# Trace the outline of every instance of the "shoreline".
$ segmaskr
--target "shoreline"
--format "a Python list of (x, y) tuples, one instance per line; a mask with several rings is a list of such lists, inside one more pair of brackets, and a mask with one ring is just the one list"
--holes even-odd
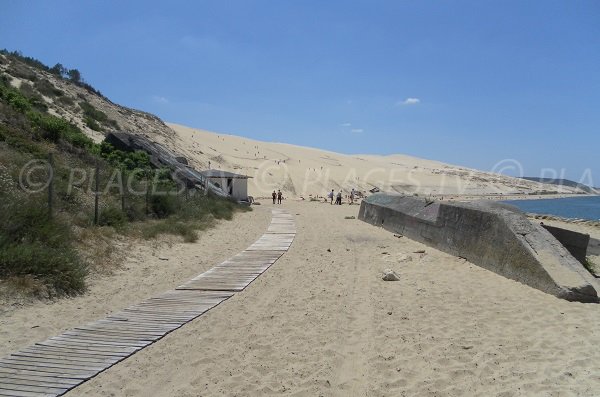
[(486, 200), (504, 201), (527, 200), (545, 200), (566, 198), (589, 197), (600, 196), (597, 194), (566, 194), (562, 193), (560, 194), (546, 194), (542, 195), (536, 194), (537, 195), (523, 194), (494, 194), (472, 195), (432, 195), (427, 197), (437, 198), (435, 199), (443, 198), (443, 200), (456, 201), (470, 201), (488, 199)]

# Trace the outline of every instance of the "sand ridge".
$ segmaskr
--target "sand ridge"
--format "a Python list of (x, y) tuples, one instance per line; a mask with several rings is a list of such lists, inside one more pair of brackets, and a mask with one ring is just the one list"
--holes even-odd
[(215, 168), (247, 175), (252, 177), (249, 182), (249, 194), (258, 197), (268, 197), (273, 190), (280, 189), (289, 197), (325, 196), (332, 189), (348, 194), (352, 188), (365, 193), (376, 186), (383, 191), (425, 195), (490, 195), (527, 194), (547, 190), (570, 194), (578, 189), (547, 185), (539, 183), (442, 163), (399, 154), (386, 156), (368, 155), (347, 155), (324, 150), (282, 143), (264, 142), (242, 137), (211, 132), (168, 123), (173, 132), (168, 141), (161, 134), (151, 135), (156, 141), (187, 157), (193, 166), (200, 169)]

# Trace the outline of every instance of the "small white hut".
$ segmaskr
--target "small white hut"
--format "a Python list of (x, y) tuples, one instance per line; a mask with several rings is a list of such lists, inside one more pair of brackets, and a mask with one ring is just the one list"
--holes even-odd
[(248, 180), (249, 176), (234, 173), (226, 171), (212, 169), (199, 172), (211, 182), (233, 198), (239, 201), (248, 201)]

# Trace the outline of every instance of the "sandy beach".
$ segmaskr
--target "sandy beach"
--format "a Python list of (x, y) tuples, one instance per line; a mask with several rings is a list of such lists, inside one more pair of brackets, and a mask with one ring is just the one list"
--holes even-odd
[[(315, 202), (286, 200), (282, 206), (295, 216), (298, 232), (290, 251), (247, 289), (195, 320), (70, 392), (67, 396), (240, 396), (253, 395), (332, 396), (561, 395), (595, 396), (600, 387), (600, 312), (597, 305), (566, 302), (410, 240), (347, 217), (357, 216), (359, 205), (334, 206)], [(245, 248), (265, 230), (270, 214), (268, 201), (250, 213), (240, 214), (203, 235), (197, 244), (172, 243), (151, 249), (138, 248), (124, 266), (131, 268), (94, 281), (87, 296), (10, 310), (2, 318), (2, 353), (7, 353), (170, 288)], [(382, 282), (380, 273), (390, 267), (400, 275), (400, 282)], [(132, 268), (142, 255), (147, 261), (138, 269)], [(158, 260), (164, 255), (169, 261)]]

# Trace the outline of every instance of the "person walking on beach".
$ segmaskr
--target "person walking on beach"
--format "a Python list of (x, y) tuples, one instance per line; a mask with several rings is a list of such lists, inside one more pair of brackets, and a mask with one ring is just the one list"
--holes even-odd
[(340, 190), (337, 195), (336, 200), (336, 205), (342, 205), (342, 194), (341, 190)]
[(278, 204), (282, 204), (282, 192), (279, 190), (278, 189), (277, 198)]
[(275, 191), (275, 189), (272, 194), (273, 205), (274, 204), (276, 204), (276, 201), (277, 195)]
[(353, 187), (350, 194), (350, 204), (353, 204), (354, 200), (355, 192)]
[(335, 194), (334, 195), (334, 191), (332, 188), (332, 190), (328, 195), (328, 196), (330, 200), (330, 204), (333, 205), (334, 196)]

